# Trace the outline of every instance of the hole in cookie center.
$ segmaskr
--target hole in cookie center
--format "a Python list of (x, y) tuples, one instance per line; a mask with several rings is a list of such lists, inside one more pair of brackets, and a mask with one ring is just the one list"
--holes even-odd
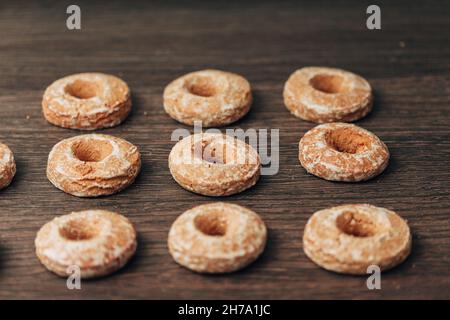
[(75, 142), (72, 146), (72, 151), (75, 157), (81, 161), (88, 162), (97, 162), (101, 161), (105, 158), (112, 153), (112, 147), (110, 143), (106, 141), (93, 139), (86, 139)]
[(195, 227), (205, 235), (214, 236), (225, 236), (227, 229), (227, 222), (223, 213), (217, 212), (211, 212), (213, 213), (201, 214), (195, 217), (194, 221)]
[(62, 226), (59, 231), (61, 236), (69, 240), (76, 241), (85, 240), (89, 240), (97, 236), (99, 232), (98, 227), (92, 221), (79, 219), (75, 219), (69, 221)]
[(336, 224), (339, 229), (343, 232), (349, 235), (357, 237), (369, 237), (373, 236), (380, 231), (380, 226), (379, 226), (365, 215), (357, 212), (345, 211), (338, 216), (336, 220)]
[(352, 154), (359, 153), (370, 147), (370, 140), (368, 136), (362, 134), (351, 128), (338, 128), (327, 133), (326, 138), (325, 138), (329, 146), (338, 151)]
[(188, 83), (187, 88), (188, 90), (191, 94), (203, 97), (211, 97), (217, 94), (217, 89), (212, 79), (207, 77), (195, 77), (197, 78), (192, 79), (190, 83)]
[(219, 143), (212, 141), (207, 141), (203, 140), (194, 146), (195, 150), (194, 150), (196, 157), (197, 157), (207, 162), (214, 164), (225, 164), (228, 162), (227, 157), (227, 145), (224, 143)]
[(342, 92), (344, 88), (343, 83), (344, 81), (342, 76), (336, 75), (319, 74), (310, 79), (310, 83), (313, 88), (319, 91), (326, 93), (334, 94), (337, 93)]
[(65, 89), (66, 93), (76, 98), (81, 99), (88, 99), (97, 96), (99, 89), (97, 84), (93, 82), (82, 80), (75, 80), (75, 81), (67, 85)]

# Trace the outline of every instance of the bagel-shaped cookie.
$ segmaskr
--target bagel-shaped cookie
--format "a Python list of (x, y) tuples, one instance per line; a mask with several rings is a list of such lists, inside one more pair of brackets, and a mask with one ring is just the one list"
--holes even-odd
[(249, 111), (252, 101), (252, 96), (250, 84), (246, 79), (239, 75), (232, 73), (216, 70), (203, 70), (187, 74), (171, 82), (164, 90), (164, 107), (166, 112), (174, 119), (182, 123), (189, 125), (193, 125), (194, 121), (201, 121), (203, 127), (210, 127), (223, 126), (236, 121), (241, 118)]
[(0, 143), (0, 190), (8, 186), (11, 182), (16, 172), (16, 165), (13, 154), (7, 145)]
[(43, 226), (38, 232), (35, 240), (36, 254), (43, 265), (49, 270), (60, 276), (65, 277), (74, 272), (71, 267), (78, 267), (82, 278), (91, 278), (105, 276), (123, 267), (135, 253), (137, 245), (136, 232), (134, 227), (130, 221), (122, 215), (112, 212), (100, 210), (88, 210), (73, 213), (55, 218)]
[(360, 119), (366, 115), (371, 111), (373, 104), (373, 96), (370, 84), (363, 78), (350, 72), (334, 68), (316, 67), (305, 67), (294, 72), (289, 78), (284, 87), (284, 103), (291, 113), (295, 116), (308, 121), (319, 123), (334, 122), (351, 122)]
[(224, 134), (216, 133), (199, 133), (187, 137), (178, 142), (172, 149), (169, 156), (169, 168), (173, 177), (178, 184), (189, 191), (208, 196), (226, 196), (241, 192), (255, 184), (259, 178), (261, 165), (259, 156), (255, 149), (241, 140), (235, 138)]
[(366, 274), (369, 266), (376, 265), (383, 271), (398, 265), (406, 259), (411, 250), (412, 237), (407, 223), (396, 213), (387, 209), (366, 204), (350, 204), (324, 209), (313, 214), (306, 225), (303, 238), (303, 248), (306, 255), (314, 262), (325, 269), (341, 273), (354, 274)]
[(94, 197), (113, 194), (120, 191), (133, 183), (141, 168), (141, 158), (137, 147), (123, 139), (107, 135), (97, 134), (86, 134), (63, 140), (56, 144), (51, 151), (49, 155), (47, 169), (47, 177), (54, 186), (67, 193), (80, 197)]
[(48, 122), (61, 127), (75, 129), (92, 130), (116, 126), (122, 122), (130, 113), (132, 104), (131, 99), (130, 90), (127, 84), (122, 80), (114, 76), (100, 73), (81, 73), (68, 76), (55, 81), (46, 90), (44, 94), (42, 104), (44, 116)]
[(254, 212), (239, 205), (217, 202), (198, 206), (185, 212), (178, 217), (171, 227), (168, 238), (169, 251), (176, 262), (190, 270), (202, 273), (227, 273), (241, 269), (253, 262), (264, 250), (267, 237), (267, 229), (262, 219)]
[(387, 167), (389, 160), (389, 151), (385, 144), (374, 134), (362, 128), (352, 124), (342, 123), (331, 123), (319, 125), (308, 131), (301, 139), (299, 143), (299, 159), (302, 166), (310, 173), (327, 180), (352, 182), (363, 181), (370, 179), (380, 174)]

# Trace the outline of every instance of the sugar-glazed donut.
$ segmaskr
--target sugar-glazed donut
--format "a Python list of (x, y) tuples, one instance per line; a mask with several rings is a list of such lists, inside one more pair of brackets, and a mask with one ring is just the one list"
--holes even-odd
[(233, 73), (216, 70), (203, 70), (187, 74), (171, 82), (164, 90), (164, 107), (166, 112), (174, 119), (185, 124), (191, 125), (196, 121), (201, 121), (203, 127), (210, 127), (223, 126), (236, 121), (241, 118), (249, 111), (252, 101), (252, 95), (249, 82), (241, 76)]
[(72, 267), (79, 268), (81, 278), (93, 278), (107, 275), (123, 267), (135, 253), (137, 245), (137, 240), (135, 228), (129, 220), (120, 214), (102, 210), (87, 210), (64, 215), (56, 218), (45, 224), (38, 232), (35, 240), (36, 254), (43, 265), (49, 270), (64, 278), (76, 270)]
[(141, 167), (141, 158), (137, 147), (123, 139), (107, 135), (99, 134), (86, 134), (63, 140), (56, 144), (52, 149), (48, 157), (47, 176), (53, 185), (64, 192), (80, 197), (93, 197), (113, 194), (123, 189), (132, 184), (139, 172)]
[(169, 156), (169, 168), (172, 175), (176, 182), (186, 189), (193, 192), (209, 196), (225, 196), (241, 192), (255, 184), (259, 178), (261, 165), (259, 156), (257, 152), (253, 147), (238, 139), (224, 134), (216, 133), (199, 133), (187, 137), (178, 142), (172, 149)]
[(130, 113), (132, 104), (131, 99), (130, 90), (127, 84), (122, 80), (114, 76), (100, 73), (81, 73), (64, 77), (52, 83), (45, 91), (42, 102), (43, 114), (47, 121), (57, 126), (74, 129), (92, 130), (116, 126), (122, 122)]
[(306, 67), (296, 71), (290, 76), (285, 85), (283, 95), (285, 104), (292, 114), (305, 120), (318, 123), (335, 122), (351, 122), (359, 119), (363, 117), (371, 111), (373, 103), (373, 96), (370, 84), (363, 78), (353, 73), (339, 69), (322, 67)]
[(193, 271), (204, 273), (224, 273), (238, 270), (252, 263), (264, 250), (267, 237), (267, 230), (263, 220), (254, 212), (239, 205), (217, 202), (198, 206), (185, 212), (178, 217), (170, 229), (168, 240), (169, 251), (176, 262)]
[(380, 174), (387, 167), (389, 160), (389, 151), (385, 144), (374, 134), (362, 128), (352, 124), (342, 123), (331, 123), (319, 125), (308, 131), (301, 139), (299, 143), (299, 160), (302, 166), (310, 173), (327, 180), (352, 182), (368, 180)]
[(0, 143), (0, 189), (7, 187), (11, 182), (16, 172), (16, 165), (13, 153), (12, 152), (7, 145)]
[(334, 207), (318, 211), (311, 216), (305, 227), (303, 239), (303, 249), (307, 256), (318, 265), (328, 270), (341, 273), (356, 274), (366, 274), (369, 266), (373, 265), (377, 266), (383, 271), (391, 268), (399, 264), (406, 259), (411, 250), (412, 239), (410, 230), (405, 220), (394, 212), (387, 209), (366, 204), (353, 204)]

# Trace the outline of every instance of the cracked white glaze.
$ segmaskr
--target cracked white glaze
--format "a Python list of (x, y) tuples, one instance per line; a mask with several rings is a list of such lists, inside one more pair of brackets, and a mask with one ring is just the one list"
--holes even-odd
[[(55, 125), (69, 128), (91, 130), (114, 126), (120, 123), (127, 117), (131, 110), (131, 97), (128, 85), (123, 81), (115, 76), (99, 73), (81, 73), (68, 76), (57, 80), (48, 87), (44, 94), (42, 103), (44, 115), (49, 122)], [(86, 83), (95, 85), (95, 95), (87, 98), (80, 98), (71, 94), (67, 89), (69, 85), (72, 85), (78, 81), (82, 81)]]
[[(187, 74), (171, 82), (164, 90), (164, 106), (165, 110), (171, 117), (180, 122), (191, 125), (196, 121), (201, 121), (203, 127), (222, 126), (236, 121), (245, 115), (249, 111), (252, 101), (252, 97), (250, 85), (247, 80), (236, 74), (231, 73), (218, 70), (203, 70)], [(191, 87), (201, 82), (205, 86), (209, 86), (215, 90), (211, 96), (201, 96), (192, 92)]]
[[(59, 189), (76, 196), (83, 197), (88, 197), (104, 195), (108, 195), (119, 191), (131, 184), (139, 173), (141, 164), (140, 154), (136, 146), (122, 139), (112, 136), (97, 134), (90, 134), (86, 135), (82, 135), (63, 140), (56, 144), (52, 149), (49, 155), (47, 169), (47, 175), (50, 181)], [(83, 141), (92, 145), (93, 150), (97, 141), (106, 142), (111, 148), (111, 152), (99, 161), (84, 161), (77, 158), (72, 149), (74, 145)]]
[(7, 145), (0, 143), (0, 189), (7, 187), (11, 183), (14, 176), (16, 172), (16, 164), (14, 159), (14, 155)]
[[(259, 178), (261, 165), (258, 153), (249, 145), (244, 142), (233, 137), (222, 134), (208, 133), (199, 133), (187, 137), (180, 141), (173, 147), (169, 156), (169, 168), (172, 175), (177, 182), (184, 188), (193, 192), (211, 196), (222, 196), (229, 195), (240, 192), (254, 185)], [(224, 154), (223, 159), (213, 159), (222, 161), (214, 162), (205, 160), (205, 156), (212, 152), (220, 152), (220, 155)], [(202, 150), (202, 145), (207, 147)]]
[[(396, 213), (387, 209), (366, 204), (352, 204), (334, 207), (318, 211), (312, 215), (306, 224), (303, 239), (304, 250), (308, 257), (316, 263), (326, 269), (338, 272), (356, 274), (365, 274), (369, 265), (377, 265), (383, 270), (391, 268), (405, 260), (409, 254), (411, 246), (411, 235), (407, 223)], [(357, 236), (347, 233), (338, 226), (337, 218), (346, 213), (359, 214), (359, 219), (364, 218), (363, 222), (356, 220), (356, 223), (364, 223), (373, 230), (373, 234), (365, 236)]]
[[(352, 124), (342, 123), (331, 123), (319, 125), (308, 131), (301, 139), (299, 143), (299, 160), (302, 166), (310, 173), (327, 180), (354, 182), (368, 180), (378, 175), (387, 167), (389, 160), (389, 151), (385, 144), (374, 134), (362, 128)], [(342, 152), (331, 147), (326, 139), (328, 134), (334, 130), (340, 129), (347, 129), (356, 134), (365, 137), (368, 142), (367, 146), (360, 151), (353, 153)]]
[[(264, 223), (258, 215), (250, 210), (237, 205), (221, 202), (217, 202), (195, 207), (185, 212), (177, 218), (170, 229), (168, 243), (170, 252), (176, 262), (196, 272), (215, 273), (231, 272), (243, 268), (255, 260), (263, 251), (266, 243), (267, 235), (267, 230)], [(198, 229), (195, 220), (199, 215), (205, 216), (219, 214), (226, 222), (226, 230), (224, 234), (219, 236), (209, 235)]]
[[(305, 120), (320, 123), (333, 122), (337, 121), (348, 122), (354, 121), (363, 117), (372, 110), (373, 102), (373, 96), (370, 84), (363, 78), (353, 73), (341, 69), (322, 67), (307, 67), (294, 71), (285, 84), (283, 95), (285, 104), (289, 111), (294, 115)], [(336, 92), (326, 92), (319, 90), (312, 85), (311, 80), (316, 76), (336, 76), (343, 80), (340, 83), (340, 90)]]
[[(87, 210), (73, 213), (55, 218), (43, 226), (37, 234), (35, 241), (36, 253), (41, 262), (50, 270), (61, 276), (66, 276), (68, 266), (79, 266), (82, 278), (91, 278), (106, 275), (122, 267), (134, 254), (137, 246), (135, 229), (128, 219), (116, 213), (100, 210)], [(68, 238), (62, 230), (68, 227), (72, 222), (82, 226), (76, 232), (83, 232), (83, 227), (93, 228), (92, 236), (85, 239), (78, 239)]]

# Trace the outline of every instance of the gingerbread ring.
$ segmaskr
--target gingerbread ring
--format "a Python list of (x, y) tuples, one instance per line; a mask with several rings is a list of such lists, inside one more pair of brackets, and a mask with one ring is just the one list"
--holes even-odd
[(352, 182), (363, 181), (370, 179), (380, 174), (387, 167), (389, 160), (389, 151), (385, 144), (374, 134), (362, 128), (352, 124), (342, 123), (332, 123), (319, 125), (308, 131), (302, 138), (299, 143), (299, 159), (302, 166), (310, 173), (327, 180)]
[(360, 119), (366, 115), (371, 111), (373, 104), (373, 96), (370, 84), (363, 78), (353, 73), (339, 69), (320, 67), (305, 67), (294, 72), (287, 81), (284, 87), (284, 102), (286, 106), (293, 115), (302, 119), (318, 123), (335, 122), (351, 122)]
[(406, 222), (394, 212), (387, 209), (366, 204), (354, 204), (352, 205), (344, 205), (321, 210), (313, 214), (306, 225), (303, 238), (303, 248), (306, 255), (314, 262), (325, 269), (341, 273), (356, 274), (366, 274), (368, 266), (375, 265), (383, 271), (394, 267), (404, 261), (410, 253), (412, 240), (410, 230)]
[(267, 237), (267, 230), (263, 221), (255, 212), (238, 205), (220, 202), (201, 205), (187, 211), (180, 215), (173, 224), (169, 232), (168, 241), (169, 250), (174, 260), (181, 265), (193, 271), (204, 273), (227, 273), (241, 269), (253, 262), (264, 250)]
[(14, 155), (7, 145), (0, 143), (0, 189), (7, 188), (5, 187), (9, 186), (16, 172), (16, 164), (14, 159)]
[(169, 168), (173, 177), (178, 184), (187, 190), (204, 195), (211, 196), (225, 196), (241, 192), (249, 188), (255, 184), (259, 178), (261, 165), (259, 156), (255, 149), (244, 142), (233, 137), (218, 133), (199, 133), (187, 137), (178, 142), (172, 149), (169, 156)]
[(137, 147), (123, 139), (107, 135), (97, 134), (89, 134), (72, 137), (61, 141), (54, 146), (49, 155), (47, 169), (47, 177), (54, 186), (67, 193), (80, 197), (94, 197), (113, 194), (118, 192), (132, 184), (139, 172), (141, 167), (141, 158)]
[(208, 127), (223, 126), (236, 121), (241, 118), (249, 111), (252, 101), (252, 96), (249, 82), (241, 76), (236, 74), (217, 70), (204, 70), (187, 74), (171, 82), (164, 90), (164, 107), (166, 112), (174, 119), (182, 123), (189, 125), (193, 125), (194, 121), (201, 121), (203, 127)]
[(74, 272), (72, 268), (77, 267), (82, 278), (91, 278), (105, 276), (123, 267), (135, 253), (137, 246), (137, 241), (135, 228), (129, 220), (122, 215), (112, 212), (100, 210), (88, 210), (73, 213), (55, 218), (43, 226), (38, 232), (35, 240), (36, 254), (43, 265), (49, 270), (60, 276), (65, 277)]
[(116, 126), (122, 122), (130, 113), (132, 104), (131, 99), (130, 90), (127, 84), (122, 80), (114, 76), (100, 73), (81, 73), (68, 76), (53, 82), (45, 91), (42, 102), (43, 114), (47, 121), (57, 126), (74, 129), (92, 130)]

